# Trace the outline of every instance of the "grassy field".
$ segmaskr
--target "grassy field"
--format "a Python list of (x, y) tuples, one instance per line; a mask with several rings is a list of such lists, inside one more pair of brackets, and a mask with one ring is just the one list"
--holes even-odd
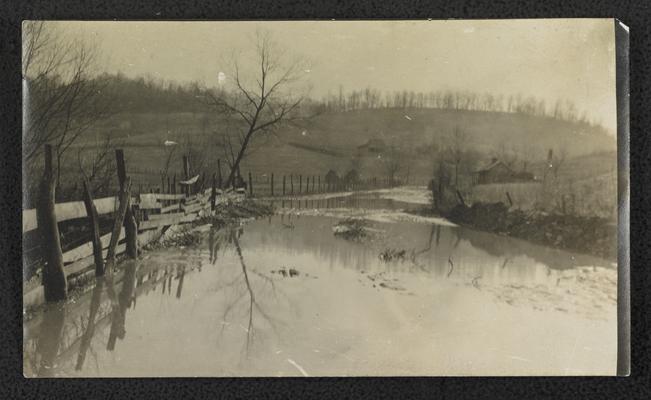
[[(564, 161), (558, 172), (558, 176), (549, 173), (545, 181), (525, 183), (503, 183), (479, 185), (473, 187), (468, 193), (468, 202), (500, 202), (508, 204), (506, 192), (510, 194), (514, 207), (523, 210), (540, 209), (552, 212), (589, 216), (598, 216), (614, 220), (617, 214), (617, 192), (616, 153), (612, 152), (601, 153), (577, 157)], [(532, 166), (537, 175), (542, 177), (545, 164), (539, 163)]]

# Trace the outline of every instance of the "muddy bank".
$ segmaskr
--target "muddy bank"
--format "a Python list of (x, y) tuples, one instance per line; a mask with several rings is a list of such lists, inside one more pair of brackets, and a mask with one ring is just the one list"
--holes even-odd
[(443, 215), (453, 222), (481, 230), (504, 235), (508, 235), (544, 245), (595, 255), (610, 260), (617, 260), (617, 227), (606, 219), (595, 217), (586, 217), (566, 215), (556, 215), (539, 212), (526, 212), (519, 210), (509, 210), (507, 206), (501, 203), (475, 203), (470, 207), (459, 205)]

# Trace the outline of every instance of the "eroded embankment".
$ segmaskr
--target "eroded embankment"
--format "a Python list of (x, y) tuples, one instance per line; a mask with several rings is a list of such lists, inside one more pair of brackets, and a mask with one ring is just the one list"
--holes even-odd
[(458, 205), (445, 214), (446, 218), (455, 223), (486, 231), (503, 235), (508, 235), (544, 245), (591, 254), (610, 260), (617, 260), (617, 226), (604, 218), (566, 215), (557, 215), (534, 211), (526, 212), (519, 210), (509, 210), (507, 206), (501, 203), (475, 203), (470, 207)]

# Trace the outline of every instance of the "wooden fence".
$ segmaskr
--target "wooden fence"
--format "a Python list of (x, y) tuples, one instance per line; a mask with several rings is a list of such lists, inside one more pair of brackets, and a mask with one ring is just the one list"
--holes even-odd
[[(196, 190), (197, 185), (189, 185), (185, 193), (160, 193), (164, 187), (157, 193), (131, 194), (131, 182), (127, 174), (122, 150), (116, 150), (117, 173), (120, 183), (120, 190), (117, 196), (93, 199), (85, 181), (85, 200), (55, 204), (51, 146), (45, 146), (45, 168), (37, 208), (22, 211), (23, 240), (28, 235), (36, 236), (39, 246), (43, 268), (41, 286), (33, 282), (24, 284), (23, 298), (24, 307), (44, 302), (60, 301), (67, 297), (68, 279), (94, 273), (99, 276), (112, 273), (115, 257), (123, 253), (129, 258), (136, 258), (139, 248), (159, 238), (173, 225), (189, 223), (209, 214), (220, 203), (244, 198), (244, 189), (222, 191), (213, 179), (211, 188)], [(60, 222), (77, 220), (83, 225), (86, 218), (90, 234), (82, 243), (66, 251), (62, 252), (59, 228)], [(112, 216), (112, 230), (101, 236), (98, 226), (99, 216)]]
[(397, 179), (392, 180), (385, 177), (380, 178), (376, 177), (362, 178), (351, 180), (346, 180), (341, 178), (333, 179), (329, 179), (324, 175), (308, 175), (302, 174), (276, 175), (272, 173), (260, 175), (252, 175), (249, 171), (248, 176), (247, 185), (248, 195), (256, 197), (279, 197), (298, 196), (327, 193), (379, 189), (397, 186), (403, 183)]

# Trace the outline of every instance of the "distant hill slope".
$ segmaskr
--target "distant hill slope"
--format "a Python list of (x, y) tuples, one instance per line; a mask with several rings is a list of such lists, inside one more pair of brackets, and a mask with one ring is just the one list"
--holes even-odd
[(317, 117), (305, 126), (306, 135), (302, 135), (302, 129), (285, 130), (282, 136), (294, 142), (311, 145), (321, 144), (329, 148), (350, 148), (359, 146), (374, 138), (381, 139), (388, 145), (405, 146), (419, 146), (436, 140), (440, 141), (450, 134), (456, 126), (466, 133), (467, 144), (476, 150), (489, 152), (501, 143), (516, 149), (525, 146), (531, 146), (544, 152), (549, 148), (565, 148), (570, 157), (601, 151), (615, 150), (615, 138), (584, 124), (566, 122), (548, 118), (506, 113), (428, 109), (374, 109), (324, 114)]
[[(373, 155), (368, 154), (361, 160), (353, 161), (357, 148), (372, 139), (380, 139), (389, 146), (394, 145), (406, 152), (409, 175), (421, 183), (431, 178), (433, 163), (427, 149), (433, 142), (441, 143), (457, 126), (467, 134), (464, 143), (468, 149), (483, 153), (476, 157), (485, 158), (501, 144), (518, 151), (528, 148), (532, 162), (543, 160), (549, 148), (565, 149), (568, 159), (600, 152), (616, 151), (616, 143), (614, 138), (586, 125), (533, 116), (491, 112), (426, 109), (375, 109), (322, 114), (298, 126), (284, 127), (276, 132), (277, 137), (267, 146), (252, 153), (242, 164), (242, 171), (260, 175), (272, 172), (279, 174), (325, 174), (330, 168), (342, 174), (354, 165), (358, 166), (363, 176), (384, 176), (383, 164)], [(192, 135), (194, 143), (210, 143), (205, 147), (210, 159), (223, 158), (223, 152), (217, 145), (220, 141), (217, 133), (235, 129), (233, 122), (211, 114), (187, 113), (162, 114), (154, 113), (118, 114), (94, 133), (108, 133), (123, 140), (127, 153), (133, 153), (131, 165), (143, 169), (158, 171), (164, 158), (162, 143), (167, 139), (179, 141), (184, 134)], [(407, 167), (403, 167), (397, 174), (404, 177), (407, 173)], [(96, 136), (91, 134), (90, 140)]]

